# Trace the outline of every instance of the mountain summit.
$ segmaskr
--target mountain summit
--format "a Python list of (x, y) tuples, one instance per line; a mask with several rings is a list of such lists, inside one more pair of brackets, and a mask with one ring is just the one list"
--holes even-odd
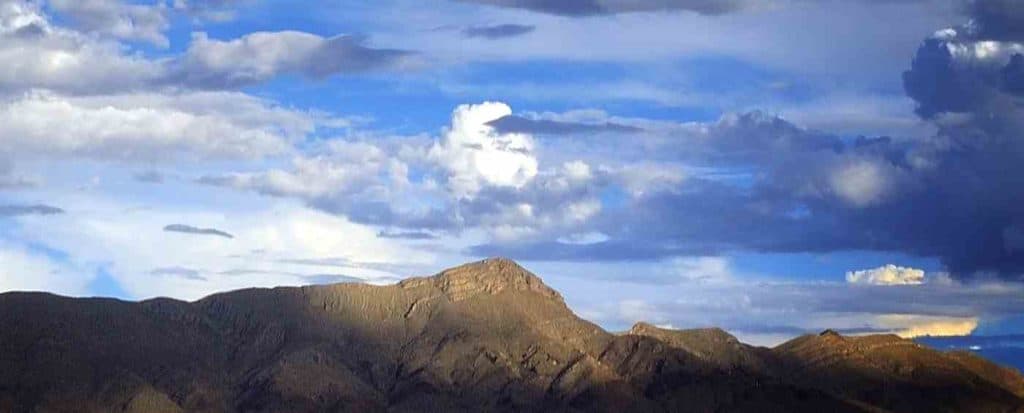
[(166, 299), (130, 302), (107, 299), (76, 299), (38, 293), (0, 293), (0, 412), (321, 412), (517, 411), (872, 412), (1024, 412), (1024, 379), (1017, 373), (969, 355), (939, 352), (893, 336), (845, 337), (835, 333), (802, 337), (773, 349), (748, 346), (720, 329), (671, 330), (640, 323), (624, 334), (612, 334), (572, 313), (557, 292), (510, 259), (489, 259), (388, 286), (353, 284), (246, 290), (217, 294), (192, 303)]

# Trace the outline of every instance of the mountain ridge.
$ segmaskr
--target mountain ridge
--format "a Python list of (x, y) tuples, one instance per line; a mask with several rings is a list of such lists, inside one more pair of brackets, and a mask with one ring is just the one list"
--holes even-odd
[[(845, 337), (836, 333), (803, 336), (772, 349), (746, 345), (721, 329), (670, 330), (639, 322), (625, 334), (613, 334), (574, 314), (559, 293), (513, 260), (493, 258), (384, 286), (347, 283), (317, 286), (246, 289), (212, 295), (190, 303), (163, 297), (137, 302), (98, 298), (75, 299), (43, 293), (0, 293), (0, 411), (106, 412), (339, 411), (812, 411), (1006, 411), (1024, 411), (1021, 375), (980, 359), (942, 353), (895, 337)], [(931, 401), (916, 394), (942, 390), (950, 396)], [(884, 389), (895, 382), (905, 394), (891, 394)]]

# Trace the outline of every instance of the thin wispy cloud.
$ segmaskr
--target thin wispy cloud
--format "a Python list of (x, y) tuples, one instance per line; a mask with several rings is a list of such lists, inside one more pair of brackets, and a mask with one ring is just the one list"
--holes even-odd
[(172, 232), (196, 235), (209, 235), (222, 237), (231, 239), (235, 237), (233, 235), (223, 231), (211, 228), (202, 228), (181, 224), (169, 224), (162, 229), (166, 232)]

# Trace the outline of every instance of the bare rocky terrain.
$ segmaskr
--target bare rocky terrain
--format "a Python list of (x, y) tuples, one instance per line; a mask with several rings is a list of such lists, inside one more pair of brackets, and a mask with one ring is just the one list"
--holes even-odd
[(192, 303), (167, 299), (127, 302), (110, 299), (74, 299), (39, 293), (0, 293), (0, 412), (420, 412), (424, 411), (691, 412), (1024, 412), (1024, 378), (1018, 373), (966, 353), (943, 353), (895, 336), (844, 337), (830, 331), (793, 340), (772, 349), (748, 346), (720, 329), (665, 330), (641, 322), (626, 333), (616, 335), (574, 315), (559, 295), (533, 274), (508, 259), (490, 259), (384, 287), (356, 284), (243, 290), (214, 295)]

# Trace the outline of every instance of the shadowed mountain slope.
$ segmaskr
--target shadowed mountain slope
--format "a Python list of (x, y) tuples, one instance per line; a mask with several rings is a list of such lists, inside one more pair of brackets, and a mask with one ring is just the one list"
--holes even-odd
[[(294, 288), (250, 289), (218, 294), (190, 303), (162, 298), (135, 303), (106, 299), (74, 299), (39, 293), (0, 293), (0, 411), (78, 412), (479, 411), (604, 411), (786, 412), (931, 411), (947, 402), (956, 411), (1021, 411), (1021, 375), (970, 356), (940, 353), (917, 345), (891, 344), (893, 337), (803, 337), (772, 350), (745, 345), (720, 329), (669, 331), (641, 323), (624, 335), (611, 334), (572, 313), (558, 294), (533, 274), (508, 259), (490, 259), (388, 286), (348, 284)], [(941, 389), (945, 395), (928, 400), (917, 395)]]

